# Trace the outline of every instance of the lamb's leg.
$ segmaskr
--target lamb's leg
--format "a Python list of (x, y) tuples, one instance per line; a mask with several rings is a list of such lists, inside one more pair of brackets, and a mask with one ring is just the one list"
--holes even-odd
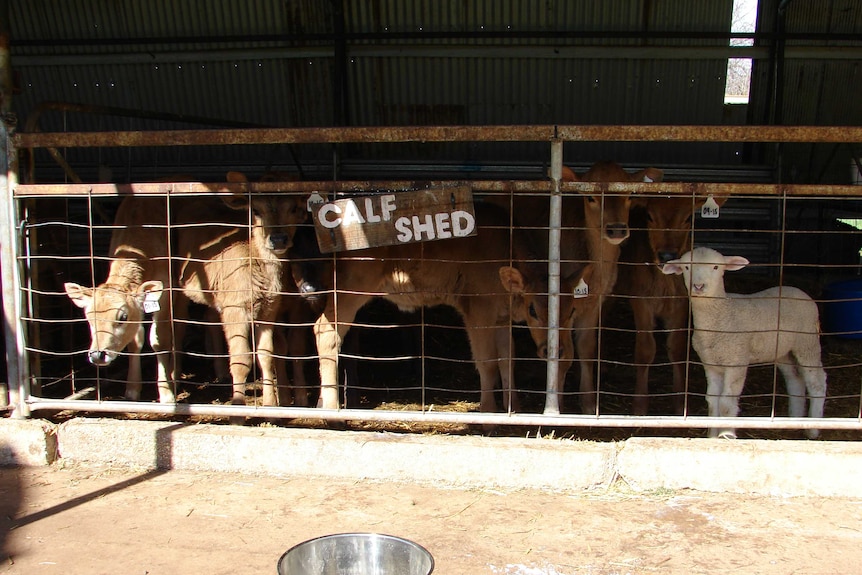
[[(724, 368), (724, 386), (721, 394), (718, 400), (718, 415), (721, 417), (737, 417), (739, 410), (739, 397), (744, 386), (748, 366), (735, 366)], [(733, 429), (721, 429), (718, 433), (719, 437), (734, 439), (736, 438), (736, 431)]]
[(634, 354), (635, 372), (635, 379), (633, 409), (633, 415), (647, 415), (649, 404), (649, 370), (655, 358), (656, 348), (656, 343), (653, 331), (655, 327), (655, 318), (652, 312), (650, 300), (636, 298), (629, 300), (633, 312), (636, 331), (636, 337)]
[(804, 417), (805, 413), (805, 385), (791, 357), (783, 357), (776, 364), (783, 376), (788, 397), (788, 415), (791, 417)]
[[(708, 407), (708, 413), (710, 417), (718, 417), (719, 413), (719, 403), (724, 390), (724, 373), (723, 369), (711, 366), (704, 366), (707, 383), (706, 399)], [(717, 428), (709, 428), (709, 437), (718, 437), (722, 430)]]
[[(827, 376), (825, 370), (821, 367), (799, 367), (806, 384), (809, 402), (808, 418), (822, 418), (824, 413), (825, 401), (827, 389)], [(816, 429), (809, 429), (805, 431), (807, 437), (811, 439), (816, 439), (820, 434), (820, 430)]]
[[(795, 355), (799, 365), (798, 369), (805, 381), (809, 402), (808, 417), (813, 418), (823, 418), (825, 399), (827, 391), (827, 375), (822, 366), (821, 353), (819, 338), (815, 335), (812, 340), (806, 351), (796, 351)], [(813, 440), (818, 437), (820, 432), (816, 429), (808, 429), (805, 434)]]
[[(827, 391), (827, 376), (825, 370), (821, 367), (799, 367), (805, 381), (809, 400), (809, 407), (808, 418), (822, 418), (824, 413), (825, 400)], [(819, 430), (812, 429), (807, 431), (808, 437), (813, 439), (819, 436)]]

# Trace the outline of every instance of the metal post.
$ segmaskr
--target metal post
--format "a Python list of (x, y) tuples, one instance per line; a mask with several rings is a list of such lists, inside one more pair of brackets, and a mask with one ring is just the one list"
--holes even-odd
[[(3, 298), (4, 332), (6, 346), (7, 380), (9, 388), (8, 401), (14, 408), (13, 417), (29, 417), (29, 407), (26, 402), (29, 395), (29, 384), (22, 375), (21, 365), (24, 351), (23, 339), (19, 323), (21, 315), (20, 307), (17, 250), (18, 243), (16, 210), (12, 191), (15, 184), (15, 171), (10, 169), (10, 158), (14, 157), (15, 150), (11, 143), (8, 128), (4, 120), (0, 122), (0, 190), (5, 194), (0, 204), (0, 220), (3, 224), (3, 233), (0, 237), (0, 266), (2, 266), (2, 288)], [(0, 394), (6, 399), (5, 390), (0, 390)]]
[(558, 393), (559, 365), (559, 347), (560, 274), (560, 251), (562, 198), (560, 187), (562, 173), (563, 141), (555, 138), (551, 143), (551, 160), (550, 175), (554, 185), (550, 197), (548, 268), (548, 326), (546, 400), (544, 414), (549, 415), (556, 415), (560, 413), (560, 402)]

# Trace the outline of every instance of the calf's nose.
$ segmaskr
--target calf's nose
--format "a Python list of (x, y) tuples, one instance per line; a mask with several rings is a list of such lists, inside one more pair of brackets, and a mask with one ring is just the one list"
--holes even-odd
[(623, 240), (627, 238), (629, 233), (627, 225), (623, 223), (616, 223), (612, 224), (608, 224), (605, 228), (607, 237), (612, 240)]
[(105, 366), (109, 364), (111, 360), (111, 358), (107, 351), (103, 350), (91, 350), (88, 354), (88, 358), (91, 364), (98, 366)]
[(292, 242), (288, 234), (282, 233), (270, 234), (269, 239), (268, 246), (273, 252), (282, 253), (291, 248)]

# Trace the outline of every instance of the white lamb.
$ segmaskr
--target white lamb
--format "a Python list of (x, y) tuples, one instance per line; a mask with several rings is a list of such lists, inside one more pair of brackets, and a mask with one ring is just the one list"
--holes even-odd
[[(784, 378), (789, 398), (788, 412), (791, 417), (804, 417), (807, 390), (810, 405), (808, 415), (812, 418), (822, 418), (826, 393), (826, 374), (822, 366), (817, 304), (802, 289), (786, 286), (778, 286), (751, 294), (726, 293), (723, 277), (725, 271), (739, 270), (750, 262), (742, 256), (724, 256), (711, 248), (699, 247), (665, 264), (662, 271), (666, 274), (682, 274), (690, 296), (694, 327), (692, 344), (704, 365), (707, 381), (707, 399), (710, 416), (735, 417), (739, 411), (738, 400), (744, 385), (748, 366), (753, 363), (771, 363), (778, 367)], [(711, 429), (709, 435), (734, 438), (736, 432), (731, 429)], [(810, 429), (805, 431), (809, 438), (817, 438), (820, 430)]]

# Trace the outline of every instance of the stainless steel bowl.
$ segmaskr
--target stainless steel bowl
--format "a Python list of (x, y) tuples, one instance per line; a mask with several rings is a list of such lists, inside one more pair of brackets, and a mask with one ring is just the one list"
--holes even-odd
[(306, 541), (291, 548), (282, 555), (278, 562), (278, 575), (430, 575), (434, 567), (433, 557), (425, 548), (409, 540), (393, 536), (373, 533), (345, 533), (324, 536)]

